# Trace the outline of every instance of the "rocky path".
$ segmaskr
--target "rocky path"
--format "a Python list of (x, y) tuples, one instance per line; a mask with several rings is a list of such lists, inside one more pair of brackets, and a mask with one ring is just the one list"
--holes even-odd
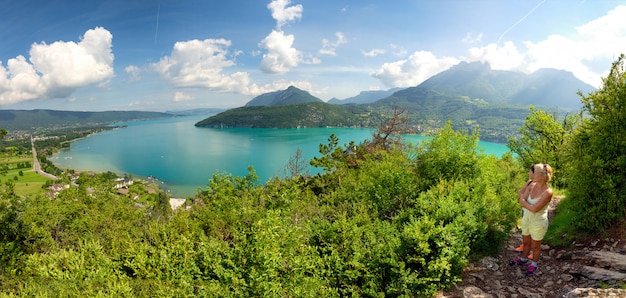
[[(496, 257), (487, 257), (468, 266), (463, 274), (462, 281), (449, 290), (439, 293), (436, 298), (453, 297), (592, 297), (626, 297), (626, 236), (622, 230), (606, 238), (586, 240), (574, 243), (573, 248), (561, 248), (542, 245), (542, 255), (537, 273), (531, 277), (525, 277), (525, 267), (515, 266), (509, 266), (508, 261), (516, 258), (520, 253), (514, 250), (521, 242), (521, 235), (517, 234), (510, 235), (506, 245)], [(553, 211), (558, 201), (556, 199), (552, 207)]]

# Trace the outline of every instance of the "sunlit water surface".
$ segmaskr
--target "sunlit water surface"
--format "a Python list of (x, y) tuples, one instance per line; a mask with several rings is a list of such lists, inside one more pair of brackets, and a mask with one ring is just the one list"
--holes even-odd
[[(162, 187), (176, 197), (186, 197), (195, 194), (197, 189), (205, 189), (211, 177), (218, 172), (238, 176), (248, 175), (248, 166), (253, 166), (259, 178), (259, 182), (264, 183), (274, 176), (285, 177), (287, 162), (300, 148), (303, 158), (307, 161), (315, 157), (320, 157), (319, 145), (328, 143), (329, 136), (334, 133), (338, 138), (341, 145), (354, 141), (358, 143), (371, 137), (372, 129), (334, 128), (267, 129), (257, 128), (234, 128), (220, 129), (195, 127), (194, 124), (207, 117), (179, 117), (165, 119), (124, 123), (128, 127), (104, 132), (73, 142), (70, 149), (61, 151), (50, 159), (60, 167), (83, 171), (114, 172), (120, 175), (129, 174), (142, 177), (154, 176), (162, 183)], [(509, 150), (504, 144), (479, 142), (485, 153), (500, 156)], [(406, 141), (416, 143), (426, 138), (418, 135), (408, 135)], [(308, 166), (309, 174), (318, 173), (319, 169)]]

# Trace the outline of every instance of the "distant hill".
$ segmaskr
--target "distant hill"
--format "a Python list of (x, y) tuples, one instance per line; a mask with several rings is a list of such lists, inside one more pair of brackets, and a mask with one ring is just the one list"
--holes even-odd
[(488, 103), (496, 104), (533, 105), (541, 107), (557, 107), (561, 109), (572, 110), (580, 109), (582, 105), (577, 94), (579, 90), (586, 94), (596, 89), (594, 87), (578, 79), (570, 72), (553, 69), (541, 69), (531, 74), (525, 74), (520, 72), (496, 70), (492, 70), (488, 63), (476, 62), (462, 62), (434, 76), (423, 82), (419, 87), (435, 90), (453, 96), (464, 96), (474, 100), (483, 100)]
[(507, 138), (518, 134), (518, 129), (522, 126), (529, 111), (528, 106), (504, 104), (491, 104), (479, 99), (471, 99), (466, 96), (455, 96), (433, 89), (418, 86), (409, 88), (396, 92), (392, 95), (369, 105), (371, 110), (378, 111), (388, 111), (394, 108), (398, 108), (407, 111), (409, 118), (409, 124), (419, 132), (425, 132), (435, 128), (442, 127), (447, 121), (451, 121), (454, 129), (471, 132), (479, 127), (481, 140), (505, 143)]
[[(529, 111), (529, 105), (533, 105), (550, 113), (564, 114), (581, 108), (581, 104), (577, 92), (589, 93), (595, 88), (577, 79), (569, 72), (551, 69), (543, 69), (531, 74), (517, 72), (492, 70), (489, 64), (477, 62), (469, 63), (464, 62), (434, 76), (417, 86), (398, 90), (387, 96), (366, 104), (352, 103), (334, 105), (321, 102), (306, 92), (293, 87), (283, 91), (273, 92), (258, 96), (244, 107), (226, 111), (199, 122), (195, 126), (228, 127), (310, 127), (319, 126), (374, 127), (383, 123), (385, 118), (398, 108), (407, 112), (409, 129), (419, 133), (427, 133), (441, 127), (449, 120), (455, 129), (471, 132), (478, 129), (483, 140), (505, 143), (508, 138), (517, 136)], [(284, 104), (296, 98), (306, 98), (311, 102), (304, 104)], [(378, 97), (380, 93), (369, 93), (363, 92), (359, 95), (362, 99), (367, 96)]]
[(198, 122), (194, 126), (201, 127), (238, 127), (261, 128), (295, 128), (299, 127), (354, 126), (370, 126), (370, 121), (367, 111), (361, 107), (355, 106), (351, 109), (341, 106), (333, 105), (322, 102), (312, 102), (303, 104), (270, 106), (262, 106), (242, 107), (229, 110)]
[(178, 110), (170, 111), (166, 111), (165, 113), (177, 116), (208, 116), (216, 114), (224, 111), (227, 109), (219, 108), (198, 108), (196, 109)]
[(128, 111), (78, 112), (80, 111), (64, 111), (36, 109), (38, 110), (0, 110), (0, 128), (12, 131), (18, 130), (29, 131), (40, 129), (60, 128), (93, 125), (105, 125), (120, 122), (173, 117), (172, 114), (156, 112)]
[(352, 103), (357, 104), (368, 104), (389, 96), (397, 91), (402, 90), (402, 88), (393, 88), (388, 90), (380, 90), (364, 91), (360, 92), (357, 96), (346, 98), (342, 100), (335, 98), (330, 99), (328, 102), (330, 104), (348, 104)]
[(258, 96), (254, 98), (245, 105), (246, 107), (261, 106), (274, 106), (287, 105), (300, 104), (314, 102), (323, 102), (322, 100), (312, 95), (306, 91), (297, 88), (293, 86), (289, 86), (287, 89), (263, 94)]

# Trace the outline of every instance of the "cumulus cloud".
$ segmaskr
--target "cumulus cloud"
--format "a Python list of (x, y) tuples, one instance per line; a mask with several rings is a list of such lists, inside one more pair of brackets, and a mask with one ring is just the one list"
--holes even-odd
[(30, 57), (30, 63), (21, 55), (8, 60), (6, 68), (0, 63), (0, 104), (9, 104), (23, 101), (50, 98), (64, 98), (69, 96), (78, 88), (110, 79), (114, 75), (113, 64), (114, 56), (111, 49), (112, 45), (112, 34), (101, 26), (94, 29), (87, 30), (79, 42), (72, 42), (58, 41), (51, 44), (41, 43), (36, 43), (32, 45), (29, 53)]
[(384, 49), (380, 49), (374, 48), (376, 49), (372, 49), (369, 51), (361, 51), (364, 56), (367, 57), (375, 57), (386, 53), (386, 50)]
[(268, 9), (272, 12), (272, 16), (277, 22), (276, 28), (279, 30), (283, 27), (282, 26), (297, 19), (301, 19), (303, 9), (302, 5), (288, 6), (291, 1), (289, 0), (274, 0), (267, 5)]
[(554, 68), (569, 71), (584, 82), (597, 87), (601, 84), (601, 77), (607, 75), (594, 70), (593, 66), (598, 64), (609, 65), (621, 54), (626, 47), (626, 23), (622, 21), (626, 18), (626, 6), (619, 6), (604, 16), (576, 28), (576, 34), (569, 36), (564, 36), (555, 34), (551, 35), (546, 39), (538, 42), (525, 41), (519, 50), (512, 42), (505, 42), (503, 46), (496, 44), (491, 44), (481, 47), (474, 47), (469, 50), (468, 61), (481, 61), (490, 63), (493, 69), (533, 72), (541, 68)]
[[(272, 17), (277, 21), (276, 30), (274, 30), (259, 43), (259, 47), (268, 51), (263, 55), (260, 68), (263, 72), (275, 74), (280, 74), (288, 72), (292, 68), (303, 62), (300, 52), (293, 47), (294, 40), (294, 36), (285, 34), (281, 29), (283, 25), (301, 18), (303, 9), (302, 5), (288, 6), (291, 2), (290, 0), (273, 0), (267, 6), (272, 13)], [(306, 62), (314, 64), (319, 62), (315, 57)]]
[(386, 87), (401, 87), (414, 86), (419, 84), (430, 77), (458, 63), (458, 59), (450, 57), (446, 57), (438, 58), (430, 52), (426, 51), (417, 51), (410, 55), (407, 59), (384, 64), (377, 70), (370, 75), (380, 80)]
[(490, 44), (483, 47), (476, 47), (468, 49), (469, 56), (465, 59), (468, 61), (483, 61), (487, 62), (491, 65), (492, 69), (525, 71), (524, 66), (526, 58), (524, 54), (520, 53), (515, 44), (507, 40), (502, 47), (495, 44)]
[(264, 93), (273, 92), (278, 90), (282, 90), (286, 89), (290, 86), (294, 86), (300, 89), (313, 93), (315, 91), (311, 83), (307, 81), (280, 80), (278, 80), (273, 82), (259, 86), (252, 84), (247, 91), (247, 95), (259, 95)]
[(132, 81), (136, 81), (140, 79), (140, 75), (141, 71), (139, 67), (132, 65), (130, 65), (125, 68), (125, 72), (129, 75), (129, 80)]
[[(230, 53), (228, 49), (232, 45), (230, 41), (222, 39), (207, 39), (205, 40), (194, 40), (177, 42), (174, 46), (171, 55), (162, 57), (159, 62), (150, 65), (151, 69), (160, 74), (161, 78), (175, 87), (188, 87), (209, 89), (215, 91), (237, 93), (247, 95), (257, 95), (286, 88), (291, 85), (302, 87), (303, 90), (312, 90), (311, 83), (304, 81), (291, 81), (281, 80), (260, 86), (250, 82), (249, 74), (245, 72), (226, 73), (227, 69), (235, 65), (234, 59), (228, 57), (236, 56), (239, 52)], [(296, 57), (287, 58), (283, 56), (290, 56), (290, 41), (284, 49), (272, 42), (280, 43), (283, 38), (289, 39), (294, 37), (283, 37), (281, 32), (277, 32), (279, 37), (268, 41), (266, 48), (272, 49), (268, 52), (276, 54), (275, 61), (283, 60), (287, 62), (281, 66), (273, 65), (267, 67), (274, 67), (272, 71), (281, 71), (281, 67), (290, 67), (298, 63)], [(188, 93), (176, 92), (172, 101), (178, 102), (196, 99)], [(126, 70), (130, 73), (135, 69), (131, 67)]]
[(152, 69), (159, 73), (164, 80), (177, 87), (201, 87), (211, 89), (216, 91), (233, 92), (240, 92), (245, 89), (249, 82), (248, 74), (244, 72), (224, 73), (224, 69), (235, 65), (234, 61), (228, 58), (229, 56), (228, 48), (232, 43), (224, 39), (207, 39), (205, 40), (195, 40), (183, 41), (175, 43), (171, 55), (161, 58), (159, 62), (151, 64)]
[(176, 102), (193, 100), (194, 98), (192, 95), (184, 93), (185, 92), (176, 92), (174, 96), (174, 97), (173, 101)]
[(277, 31), (273, 30), (259, 45), (260, 48), (268, 50), (263, 56), (260, 67), (262, 71), (269, 73), (286, 73), (293, 67), (297, 66), (301, 58), (299, 51), (293, 48), (294, 36), (292, 35), (286, 35), (281, 31)]
[(478, 43), (482, 41), (483, 35), (483, 33), (478, 33), (480, 34), (475, 35), (470, 32), (468, 32), (464, 38), (462, 40), (463, 43), (472, 44)]
[(335, 41), (331, 41), (327, 39), (323, 39), (322, 42), (322, 49), (319, 50), (319, 54), (327, 55), (336, 56), (336, 49), (339, 45), (347, 43), (344, 34), (340, 32), (336, 32), (335, 35), (336, 36), (336, 40)]

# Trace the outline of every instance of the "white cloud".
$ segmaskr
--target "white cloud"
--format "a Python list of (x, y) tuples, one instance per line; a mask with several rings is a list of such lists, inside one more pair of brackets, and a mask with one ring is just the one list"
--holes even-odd
[(501, 47), (495, 44), (490, 44), (484, 47), (475, 47), (468, 50), (469, 56), (465, 59), (468, 61), (478, 61), (489, 62), (492, 69), (505, 70), (512, 70), (525, 71), (525, 55), (519, 52), (516, 46), (512, 42), (508, 41)]
[(382, 49), (378, 49), (374, 48), (376, 49), (372, 49), (369, 51), (361, 51), (364, 56), (367, 57), (375, 57), (379, 55), (385, 54), (386, 52), (386, 50)]
[(327, 39), (323, 39), (322, 42), (322, 49), (319, 50), (319, 54), (327, 55), (336, 56), (336, 49), (339, 45), (347, 43), (344, 34), (340, 32), (336, 32), (335, 35), (337, 39), (333, 42)]
[(432, 76), (451, 67), (459, 62), (457, 58), (448, 57), (438, 58), (430, 52), (426, 51), (417, 51), (410, 55), (408, 59), (384, 64), (377, 70), (370, 74), (374, 77), (379, 79), (386, 87), (402, 87), (415, 86)]
[(234, 61), (228, 59), (228, 52), (227, 48), (231, 45), (230, 41), (222, 39), (207, 39), (205, 40), (194, 40), (178, 42), (174, 45), (171, 55), (161, 58), (159, 62), (151, 65), (154, 70), (159, 73), (164, 80), (177, 87), (200, 87), (207, 88), (218, 91), (231, 92), (240, 92), (246, 89), (249, 82), (248, 72), (237, 72), (230, 74), (223, 73), (223, 70), (234, 65)]
[(462, 40), (463, 43), (472, 44), (481, 42), (483, 37), (483, 33), (482, 32), (476, 35), (475, 35), (470, 32), (468, 32), (464, 38)]
[(494, 44), (469, 49), (469, 55), (466, 60), (471, 61), (480, 61), (489, 62), (493, 69), (510, 70), (518, 70), (528, 72), (533, 72), (541, 68), (554, 68), (569, 71), (583, 81), (596, 87), (600, 86), (602, 77), (609, 72), (601, 73), (594, 70), (593, 66), (598, 64), (609, 65), (626, 49), (626, 21), (626, 6), (618, 6), (604, 16), (576, 28), (576, 32), (573, 36), (551, 35), (546, 39), (538, 42), (527, 41), (523, 43), (524, 48), (519, 50), (512, 42), (505, 42), (503, 46), (498, 46)]
[(130, 82), (131, 81), (136, 81), (140, 79), (141, 78), (140, 75), (141, 71), (139, 67), (132, 65), (130, 65), (125, 68), (125, 72), (128, 73)]
[(193, 100), (194, 98), (192, 95), (184, 93), (185, 92), (176, 92), (174, 96), (174, 97), (173, 101), (176, 102)]
[(264, 93), (273, 92), (278, 90), (282, 90), (286, 89), (290, 86), (294, 86), (300, 89), (313, 93), (314, 89), (311, 83), (307, 81), (294, 81), (282, 80), (278, 80), (273, 82), (259, 86), (252, 84), (248, 90), (246, 94), (251, 95), (259, 95)]
[(259, 47), (267, 50), (267, 53), (263, 55), (260, 67), (262, 71), (269, 73), (286, 73), (292, 68), (298, 65), (301, 58), (299, 51), (292, 47), (294, 40), (294, 35), (286, 35), (281, 31), (277, 31), (273, 30), (259, 45)]
[(79, 42), (70, 42), (59, 41), (49, 44), (44, 43), (32, 45), (29, 53), (30, 57), (30, 63), (21, 55), (8, 60), (6, 69), (0, 61), (0, 104), (9, 104), (29, 100), (48, 98), (64, 98), (69, 96), (78, 88), (109, 79), (114, 76), (113, 63), (114, 57), (111, 49), (112, 43), (112, 34), (101, 26), (94, 29), (87, 30)]
[(298, 5), (287, 7), (291, 1), (289, 0), (274, 0), (266, 6), (272, 11), (272, 16), (277, 22), (276, 28), (279, 30), (287, 23), (293, 21), (297, 19), (301, 19), (303, 9), (302, 5)]

